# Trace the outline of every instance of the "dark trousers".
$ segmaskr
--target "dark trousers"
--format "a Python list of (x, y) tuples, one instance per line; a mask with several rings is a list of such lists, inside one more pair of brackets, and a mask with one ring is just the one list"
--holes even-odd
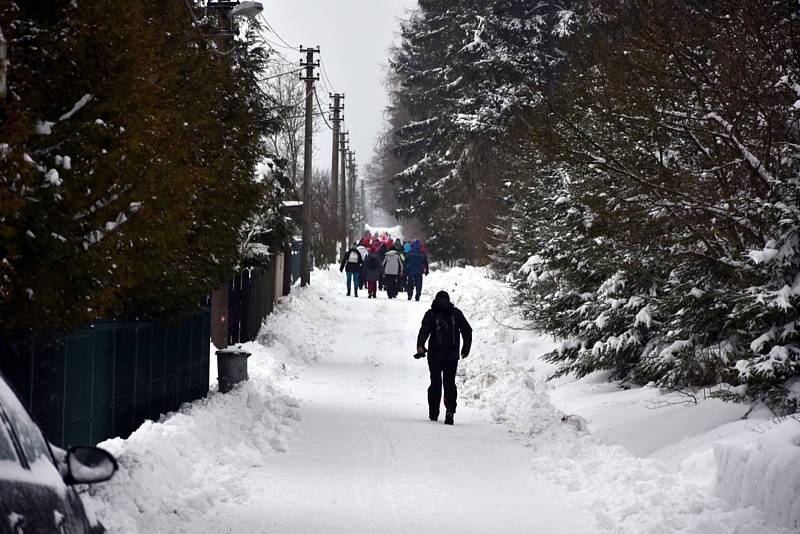
[(416, 300), (419, 300), (421, 294), (423, 279), (423, 274), (414, 275), (410, 274), (407, 277), (406, 287), (406, 291), (410, 300), (415, 288), (416, 290)]
[(396, 297), (399, 291), (398, 283), (399, 283), (399, 275), (390, 275), (386, 274), (388, 275), (384, 275), (384, 284), (386, 288), (389, 298), (392, 298)]
[(438, 416), (440, 409), (440, 404), (442, 389), (444, 389), (444, 404), (447, 411), (455, 412), (457, 404), (457, 390), (455, 380), (458, 364), (458, 360), (448, 361), (443, 361), (429, 358), (428, 361), (431, 383), (428, 389), (429, 416)]

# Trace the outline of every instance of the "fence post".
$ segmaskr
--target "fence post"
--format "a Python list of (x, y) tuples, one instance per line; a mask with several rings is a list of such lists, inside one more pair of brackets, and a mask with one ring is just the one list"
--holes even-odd
[(217, 349), (222, 349), (228, 346), (228, 317), (229, 295), (228, 284), (213, 291), (211, 302), (211, 340)]

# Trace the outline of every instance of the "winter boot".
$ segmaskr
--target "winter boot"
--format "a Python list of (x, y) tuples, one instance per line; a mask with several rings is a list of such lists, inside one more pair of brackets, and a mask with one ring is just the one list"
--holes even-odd
[(354, 297), (358, 297), (358, 291), (356, 288), (354, 291)]
[(444, 423), (448, 425), (453, 425), (454, 423), (454, 412), (448, 411), (447, 410), (445, 417)]
[(429, 419), (432, 421), (438, 421), (439, 414), (437, 413), (431, 413), (433, 412), (429, 413)]
[(346, 294), (346, 296), (350, 296), (351, 292), (350, 294), (350, 290), (348, 290)]

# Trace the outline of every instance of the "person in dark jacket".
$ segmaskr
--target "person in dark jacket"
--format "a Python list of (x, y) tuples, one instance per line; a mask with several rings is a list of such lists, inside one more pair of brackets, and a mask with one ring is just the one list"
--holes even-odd
[(364, 260), (360, 251), (356, 248), (357, 244), (354, 244), (352, 248), (345, 252), (340, 265), (340, 272), (346, 271), (347, 296), (350, 296), (351, 292), (351, 281), (352, 281), (354, 292), (354, 296), (358, 297), (359, 281), (360, 276), (363, 266)]
[[(382, 242), (379, 247), (379, 252), (382, 265), (385, 258), (386, 253), (388, 249), (386, 242)], [(384, 273), (382, 273), (381, 278), (378, 283), (379, 283), (379, 291), (383, 291), (386, 286), (385, 281)]]
[[(429, 418), (433, 421), (438, 420), (442, 390), (444, 387), (445, 424), (453, 425), (457, 404), (457, 390), (455, 380), (459, 357), (466, 358), (469, 354), (472, 341), (472, 329), (462, 312), (451, 303), (449, 295), (446, 291), (438, 291), (430, 309), (425, 314), (418, 334), (416, 359), (426, 355), (425, 343), (428, 342), (427, 356), (431, 382), (428, 391)], [(463, 347), (459, 348), (460, 342), (463, 337)]]
[(377, 298), (377, 286), (379, 281), (383, 275), (383, 266), (381, 257), (378, 246), (373, 246), (365, 261), (364, 269), (368, 293), (368, 298)]
[(428, 262), (427, 255), (421, 252), (421, 244), (419, 240), (415, 240), (412, 244), (411, 248), (411, 252), (407, 254), (405, 264), (405, 272), (407, 273), (406, 286), (406, 291), (408, 295), (408, 300), (411, 300), (415, 288), (416, 290), (415, 300), (419, 301), (422, 289), (422, 285), (423, 275), (428, 275)]

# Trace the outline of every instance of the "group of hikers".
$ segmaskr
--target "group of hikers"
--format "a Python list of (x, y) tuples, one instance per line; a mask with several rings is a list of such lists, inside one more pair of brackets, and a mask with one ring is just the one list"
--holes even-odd
[(403, 241), (399, 238), (394, 239), (386, 232), (379, 236), (366, 231), (358, 242), (354, 243), (350, 249), (344, 253), (339, 270), (346, 272), (347, 296), (358, 296), (358, 290), (367, 287), (368, 298), (377, 298), (377, 290), (385, 290), (389, 299), (396, 298), (401, 291), (406, 291), (409, 301), (413, 297), (419, 302), (424, 277), (429, 273), (427, 249), (421, 240)]

